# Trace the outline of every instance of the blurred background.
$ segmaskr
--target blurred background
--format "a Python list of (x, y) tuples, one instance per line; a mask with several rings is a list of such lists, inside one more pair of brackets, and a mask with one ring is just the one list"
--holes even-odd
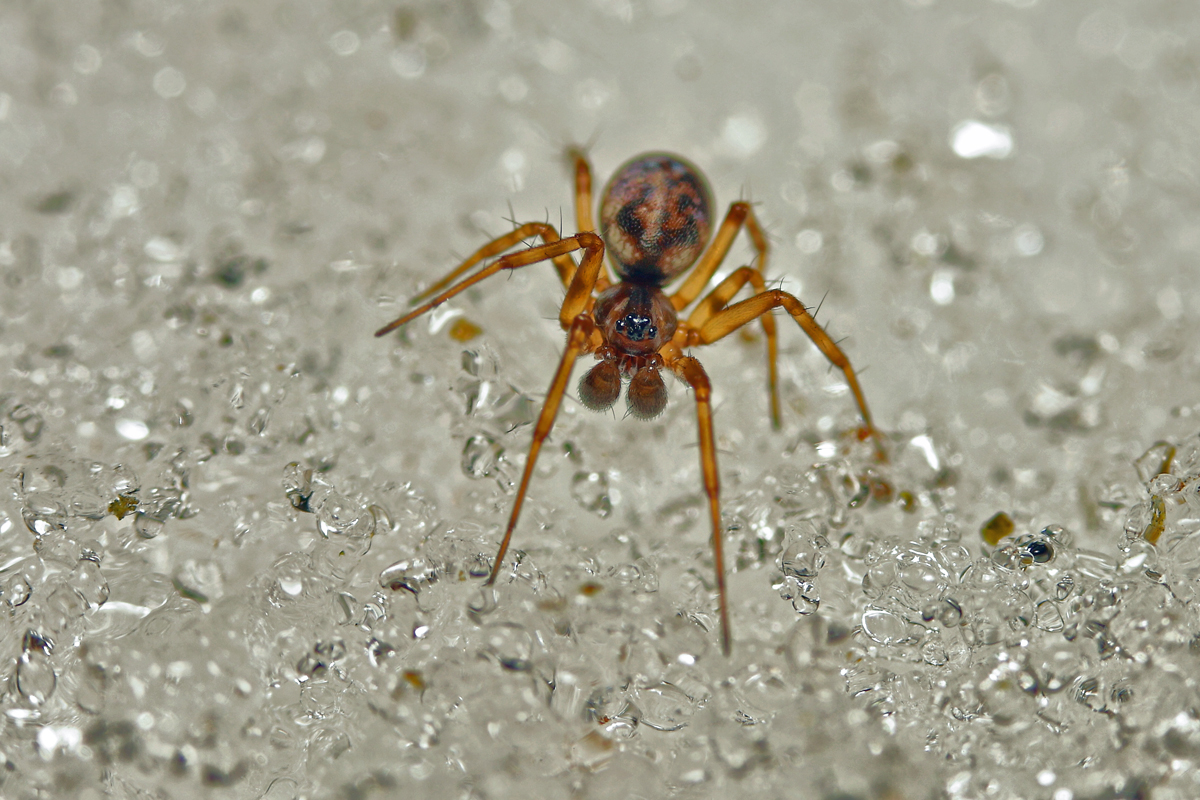
[[(1200, 563), (1196, 392), (1200, 20), (1189, 3), (899, 0), (713, 3), (693, 0), (192, 3), (7, 3), (0, 11), (0, 594), (3, 797), (577, 797), (1052, 798), (1193, 798), (1200, 747), (1194, 571)], [(655, 422), (589, 412), (569, 398), (539, 463), (509, 560), (494, 591), (481, 587), (511, 507), (535, 418), (564, 341), (556, 320), (563, 289), (547, 265), (493, 278), (381, 341), (370, 335), (467, 254), (518, 222), (545, 221), (574, 233), (569, 147), (587, 151), (599, 187), (622, 162), (649, 149), (677, 152), (705, 170), (719, 209), (747, 198), (772, 241), (767, 278), (812, 305), (854, 363), (889, 450), (886, 463), (852, 435), (860, 420), (844, 383), (787, 317), (780, 317), (782, 430), (768, 424), (764, 341), (757, 326), (697, 352), (713, 381), (735, 651), (721, 655), (691, 393), (673, 381), (669, 410)], [(741, 236), (719, 275), (753, 259)]]

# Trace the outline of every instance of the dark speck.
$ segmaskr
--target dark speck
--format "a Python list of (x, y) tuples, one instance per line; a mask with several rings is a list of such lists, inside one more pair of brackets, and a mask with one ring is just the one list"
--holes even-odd
[(245, 278), (246, 264), (248, 259), (239, 256), (229, 259), (218, 265), (214, 275), (216, 282), (227, 287), (232, 288), (239, 286)]
[(47, 214), (59, 214), (68, 210), (73, 203), (74, 197), (72, 193), (64, 190), (52, 193), (45, 196), (35, 203), (34, 208), (38, 213)]
[(1029, 543), (1026, 548), (1029, 555), (1035, 563), (1048, 563), (1053, 557), (1053, 551), (1047, 542), (1038, 540)]
[(262, 258), (255, 259), (242, 255), (231, 257), (217, 263), (213, 275), (215, 282), (228, 288), (234, 288), (240, 286), (248, 274), (260, 274), (266, 271), (268, 265), (266, 260)]

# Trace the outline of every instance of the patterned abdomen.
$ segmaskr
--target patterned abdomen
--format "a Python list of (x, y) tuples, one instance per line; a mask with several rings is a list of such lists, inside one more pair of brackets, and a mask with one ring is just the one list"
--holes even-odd
[(613, 176), (605, 188), (600, 207), (600, 228), (608, 254), (620, 279), (632, 283), (662, 286), (689, 268), (704, 250), (711, 232), (711, 199), (707, 184), (697, 169), (687, 161), (669, 154), (656, 153), (639, 156), (624, 164)]

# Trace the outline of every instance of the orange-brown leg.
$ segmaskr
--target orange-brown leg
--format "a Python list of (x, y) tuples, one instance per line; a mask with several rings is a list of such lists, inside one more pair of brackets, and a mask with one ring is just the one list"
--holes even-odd
[(584, 250), (583, 262), (577, 271), (572, 263), (573, 272), (560, 313), (560, 322), (565, 331), (570, 326), (573, 319), (586, 309), (603, 262), (604, 247), (600, 239), (595, 233), (583, 232), (569, 238), (558, 240), (501, 257), (484, 268), (460, 281), (406, 314), (378, 330), (374, 335), (383, 336), (450, 299), (475, 284), (505, 269), (514, 269), (562, 257), (570, 261), (566, 254), (579, 250)]
[[(685, 323), (692, 328), (698, 330), (716, 313), (725, 308), (729, 302), (744, 285), (749, 281), (757, 294), (766, 291), (765, 283), (761, 272), (751, 267), (741, 267), (726, 278), (695, 307)], [(767, 344), (768, 378), (768, 386), (772, 426), (777, 429), (781, 427), (777, 385), (777, 337), (774, 317), (768, 313), (760, 317)]]
[(771, 312), (775, 308), (782, 307), (791, 315), (812, 341), (831, 363), (842, 371), (855, 399), (866, 426), (866, 433), (875, 439), (877, 453), (881, 459), (886, 459), (886, 454), (882, 446), (882, 437), (876, 429), (854, 371), (846, 355), (828, 335), (796, 297), (780, 290), (768, 290), (720, 311), (707, 321), (698, 332), (698, 344), (708, 344), (718, 340), (751, 321)]
[(579, 356), (594, 349), (593, 335), (596, 331), (594, 322), (589, 313), (579, 313), (569, 327), (567, 344), (558, 368), (553, 378), (534, 430), (533, 439), (506, 530), (495, 559), (493, 567), (486, 583), (490, 585), (495, 581), (500, 570), (521, 510), (541, 447), (552, 428), (575, 362)]
[[(582, 232), (586, 231), (595, 233), (596, 229), (592, 212), (593, 205), (592, 176), (589, 162), (582, 151), (573, 149), (570, 153), (574, 160), (575, 178), (575, 206), (577, 231)], [(612, 285), (613, 281), (608, 274), (607, 268), (603, 268), (595, 286), (597, 291), (602, 291)]]
[[(519, 226), (511, 232), (495, 239), (477, 250), (457, 267), (412, 299), (416, 302), (432, 296), (444, 289), (476, 265), (489, 258), (497, 255), (525, 240), (536, 236), (541, 238), (544, 245), (560, 241), (560, 236), (553, 226), (543, 223), (531, 222)], [(564, 287), (569, 285), (575, 270), (575, 264), (569, 256), (559, 255), (552, 259)]]
[(699, 435), (701, 468), (705, 491), (708, 501), (712, 526), (712, 543), (717, 586), (723, 651), (728, 656), (731, 651), (731, 637), (728, 610), (723, 551), (723, 530), (721, 520), (719, 496), (719, 482), (712, 414), (710, 381), (700, 362), (693, 357), (682, 356), (667, 365), (677, 375), (691, 386), (695, 395)]
[(744, 226), (758, 255), (758, 270), (765, 274), (767, 265), (768, 243), (749, 202), (739, 201), (731, 204), (728, 212), (709, 248), (701, 257), (688, 277), (671, 297), (671, 301), (676, 310), (681, 310), (698, 297), (724, 259), (738, 231)]

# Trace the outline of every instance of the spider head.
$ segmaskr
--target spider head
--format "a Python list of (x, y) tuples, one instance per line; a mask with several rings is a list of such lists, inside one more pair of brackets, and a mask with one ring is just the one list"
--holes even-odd
[(615, 321), (615, 330), (630, 341), (638, 342), (655, 339), (658, 333), (658, 329), (651, 318), (637, 313), (630, 313)]
[(604, 290), (597, 298), (593, 311), (594, 317), (604, 336), (606, 343), (622, 354), (642, 356), (655, 353), (673, 337), (678, 324), (677, 314), (664, 293), (655, 287), (628, 283), (621, 283)]

